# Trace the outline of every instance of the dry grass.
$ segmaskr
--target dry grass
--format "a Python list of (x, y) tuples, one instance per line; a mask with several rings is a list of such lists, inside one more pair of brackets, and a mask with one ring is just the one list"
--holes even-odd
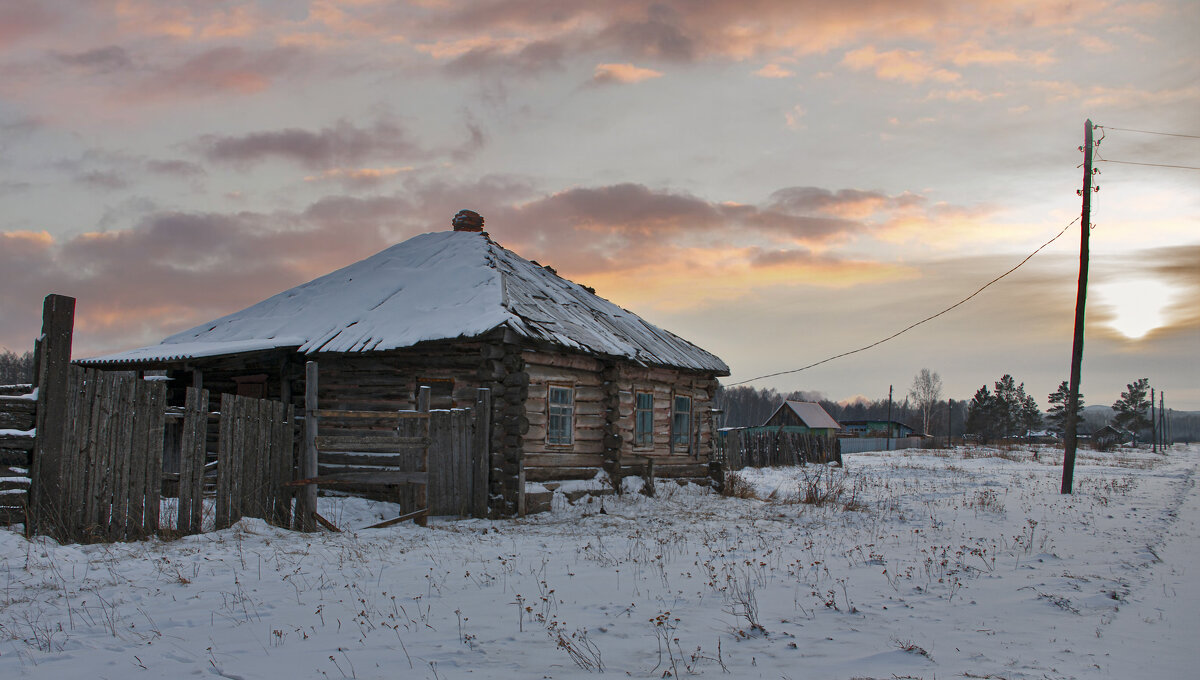
[(728, 472), (725, 478), (722, 492), (722, 496), (745, 499), (757, 499), (758, 497), (752, 485), (743, 477), (736, 472)]

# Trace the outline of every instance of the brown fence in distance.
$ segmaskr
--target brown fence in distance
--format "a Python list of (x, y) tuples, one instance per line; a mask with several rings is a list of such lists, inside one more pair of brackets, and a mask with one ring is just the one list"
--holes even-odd
[(717, 459), (730, 471), (751, 467), (793, 466), (817, 463), (841, 462), (839, 439), (806, 433), (784, 431), (772, 429), (747, 428), (723, 430), (717, 440)]

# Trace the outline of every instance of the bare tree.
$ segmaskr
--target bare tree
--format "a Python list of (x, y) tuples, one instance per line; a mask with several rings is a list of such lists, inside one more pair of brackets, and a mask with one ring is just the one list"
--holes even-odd
[(933, 372), (924, 367), (914, 378), (909, 394), (920, 410), (922, 421), (922, 434), (929, 434), (934, 411), (941, 398), (942, 390), (942, 380), (937, 372)]

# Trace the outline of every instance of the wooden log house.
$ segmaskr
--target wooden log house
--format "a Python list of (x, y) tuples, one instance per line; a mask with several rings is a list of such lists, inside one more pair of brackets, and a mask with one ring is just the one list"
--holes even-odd
[(420, 385), (432, 386), (434, 409), (474, 405), (477, 387), (492, 389), (489, 461), (489, 509), (495, 517), (524, 513), (525, 485), (594, 478), (603, 469), (616, 489), (627, 474), (706, 481), (713, 444), (712, 400), (719, 377), (730, 373), (720, 358), (557, 275), (553, 269), (525, 259), (497, 244), (482, 228), (483, 218), (468, 210), (455, 216), (452, 230), (419, 235), (354, 264), (281, 293), (241, 311), (168, 337), (160, 344), (81, 361), (87, 366), (125, 370), (166, 369), (176, 402), (187, 386), (200, 385), (212, 392), (277, 399), (303, 406), (305, 361), (319, 363), (319, 400), (323, 408), (358, 410), (412, 409)]

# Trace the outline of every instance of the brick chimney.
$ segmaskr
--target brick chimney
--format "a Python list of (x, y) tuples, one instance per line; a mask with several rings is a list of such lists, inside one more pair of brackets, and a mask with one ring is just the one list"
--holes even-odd
[(479, 232), (483, 232), (484, 218), (479, 214), (471, 210), (464, 209), (459, 211), (452, 220), (453, 231)]

